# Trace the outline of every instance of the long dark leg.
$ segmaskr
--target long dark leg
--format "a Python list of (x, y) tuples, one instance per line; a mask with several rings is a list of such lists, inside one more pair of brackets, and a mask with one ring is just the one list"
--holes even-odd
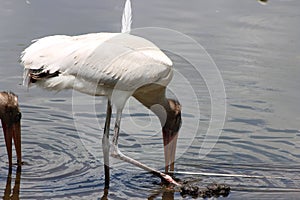
[(13, 127), (13, 133), (12, 137), (14, 141), (15, 148), (17, 157), (17, 165), (20, 166), (24, 163), (22, 162), (21, 145), (21, 129), (20, 122), (16, 122)]
[(126, 162), (130, 163), (147, 171), (161, 178), (170, 183), (180, 186), (180, 184), (173, 180), (170, 176), (152, 168), (133, 159), (125, 155), (119, 151), (118, 146), (118, 141), (120, 126), (122, 110), (117, 110), (117, 113), (115, 126), (114, 131), (113, 144), (112, 157), (117, 158)]
[(102, 140), (102, 146), (104, 158), (104, 162), (105, 180), (105, 188), (108, 189), (109, 187), (110, 174), (109, 169), (109, 152), (110, 148), (109, 139), (109, 133), (111, 117), (112, 109), (111, 103), (109, 99), (108, 98), (107, 108), (105, 125), (104, 130), (104, 134)]
[(12, 127), (8, 127), (8, 125), (4, 123), (3, 122), (1, 119), (2, 123), (2, 124), (4, 135), (7, 151), (8, 158), (9, 164), (10, 169), (12, 166)]

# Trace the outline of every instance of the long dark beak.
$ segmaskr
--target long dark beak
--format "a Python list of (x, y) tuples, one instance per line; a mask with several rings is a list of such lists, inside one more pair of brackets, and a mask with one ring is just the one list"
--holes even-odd
[(174, 171), (174, 164), (175, 160), (176, 146), (177, 142), (178, 134), (177, 132), (173, 132), (168, 130), (163, 130), (163, 140), (164, 146), (165, 164), (165, 172), (167, 173), (170, 171)]
[(13, 138), (17, 157), (17, 164), (20, 165), (22, 164), (21, 147), (21, 132), (20, 121), (14, 123), (10, 125), (7, 124), (2, 121), (2, 125), (4, 134), (7, 151), (9, 164), (10, 168), (12, 165), (12, 140)]

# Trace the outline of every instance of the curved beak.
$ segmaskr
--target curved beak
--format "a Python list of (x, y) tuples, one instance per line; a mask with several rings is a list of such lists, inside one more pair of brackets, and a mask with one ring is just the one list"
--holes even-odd
[(165, 164), (165, 171), (167, 174), (170, 170), (172, 172), (174, 171), (174, 167), (176, 148), (177, 140), (178, 136), (178, 132), (173, 132), (169, 130), (164, 130), (163, 128), (163, 140), (164, 146)]
[(13, 138), (17, 157), (17, 164), (20, 165), (21, 165), (22, 161), (21, 152), (21, 128), (20, 121), (14, 123), (10, 125), (11, 124), (7, 124), (3, 121), (2, 120), (2, 124), (4, 135), (7, 150), (9, 165), (11, 168), (12, 164), (12, 140)]

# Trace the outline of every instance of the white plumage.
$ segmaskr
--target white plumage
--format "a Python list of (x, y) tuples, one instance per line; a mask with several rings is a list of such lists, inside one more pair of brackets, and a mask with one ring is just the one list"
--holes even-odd
[(28, 86), (34, 83), (41, 87), (52, 90), (74, 89), (90, 95), (101, 96), (107, 96), (108, 100), (107, 113), (103, 138), (103, 146), (105, 169), (105, 187), (108, 187), (109, 181), (109, 159), (108, 155), (110, 147), (108, 139), (109, 134), (112, 106), (115, 106), (117, 111), (113, 141), (112, 156), (116, 157), (140, 167), (153, 173), (170, 182), (179, 185), (171, 177), (122, 154), (118, 149), (118, 140), (122, 110), (128, 98), (132, 95), (145, 106), (153, 111), (159, 118), (161, 122), (163, 133), (165, 155), (166, 173), (169, 169), (174, 172), (174, 163), (177, 137), (181, 122), (181, 107), (178, 101), (167, 99), (165, 95), (166, 87), (172, 78), (172, 61), (155, 45), (151, 42), (143, 38), (129, 34), (131, 27), (131, 11), (130, 0), (127, 0), (124, 11), (122, 21), (122, 31), (127, 33), (94, 33), (76, 36), (57, 35), (45, 37), (37, 40), (22, 52), (21, 58), (21, 62), (24, 66), (24, 84)]
[(129, 33), (131, 31), (132, 17), (131, 3), (130, 0), (127, 0), (125, 4), (124, 10), (122, 18), (122, 25), (121, 32), (124, 33)]
[[(42, 87), (53, 90), (69, 89), (73, 88), (82, 92), (94, 95), (109, 95), (108, 88), (129, 91), (133, 91), (143, 85), (154, 83), (160, 84), (166, 86), (172, 78), (172, 62), (159, 48), (149, 41), (142, 38), (128, 34), (114, 33), (93, 33), (77, 36), (69, 36), (61, 35), (51, 36), (36, 40), (33, 44), (23, 51), (21, 58), (21, 62), (25, 68), (25, 81), (29, 70), (39, 70), (39, 73), (46, 72), (51, 74), (56, 72), (60, 72), (58, 76), (36, 82)], [(94, 86), (92, 91), (86, 91), (86, 84)], [(94, 92), (95, 86), (98, 86), (98, 90)]]

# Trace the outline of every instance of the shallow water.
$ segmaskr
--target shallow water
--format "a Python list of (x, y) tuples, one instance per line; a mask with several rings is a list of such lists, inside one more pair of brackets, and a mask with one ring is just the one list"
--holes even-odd
[[(225, 183), (231, 186), (232, 192), (227, 199), (296, 199), (300, 193), (300, 159), (299, 154), (300, 142), (300, 109), (298, 105), (300, 98), (299, 38), (300, 31), (299, 0), (273, 0), (264, 6), (253, 0), (242, 1), (226, 0), (201, 2), (194, 0), (188, 2), (178, 1), (154, 1), (133, 1), (133, 28), (152, 27), (133, 30), (134, 33), (150, 39), (163, 49), (172, 58), (176, 72), (169, 89), (169, 95), (177, 97), (183, 106), (183, 125), (178, 143), (176, 166), (176, 177), (205, 186), (213, 182)], [(19, 95), (21, 109), (23, 113), (22, 126), (22, 145), (25, 164), (20, 175), (19, 195), (20, 199), (99, 199), (103, 196), (104, 176), (103, 172), (101, 140), (104, 124), (106, 105), (105, 98), (96, 98), (71, 91), (56, 93), (34, 88), (27, 89), (22, 86), (22, 67), (18, 64), (19, 55), (32, 39), (55, 34), (64, 34), (75, 35), (84, 33), (106, 31), (115, 32), (119, 31), (123, 2), (112, 0), (83, 2), (71, 0), (55, 1), (13, 1), (1, 0), (0, 5), (0, 90), (11, 90)], [(130, 99), (125, 109), (122, 121), (122, 132), (120, 138), (120, 149), (127, 154), (157, 169), (163, 169), (163, 153), (161, 135), (158, 120), (147, 110), (137, 103), (134, 99)], [(147, 173), (126, 163), (112, 159), (111, 186), (108, 199), (181, 199), (180, 193), (166, 192), (160, 185), (160, 180)], [(197, 71), (198, 67), (192, 64), (195, 59), (202, 66), (213, 66), (208, 56), (186, 37), (183, 41), (179, 31), (199, 43), (209, 54), (218, 68), (225, 86), (227, 110), (222, 134), (218, 137), (218, 129), (211, 135), (207, 135), (211, 114), (210, 84), (204, 72)], [(3, 134), (0, 134), (0, 193), (3, 197), (8, 186), (6, 156)], [(13, 168), (11, 187), (18, 186), (15, 182), (17, 171)], [(199, 154), (200, 149), (208, 146), (213, 147), (205, 154)], [(217, 108), (220, 115), (218, 119), (222, 119), (222, 106)], [(184, 174), (179, 172), (200, 173), (195, 175)], [(204, 173), (216, 173), (210, 175)]]

